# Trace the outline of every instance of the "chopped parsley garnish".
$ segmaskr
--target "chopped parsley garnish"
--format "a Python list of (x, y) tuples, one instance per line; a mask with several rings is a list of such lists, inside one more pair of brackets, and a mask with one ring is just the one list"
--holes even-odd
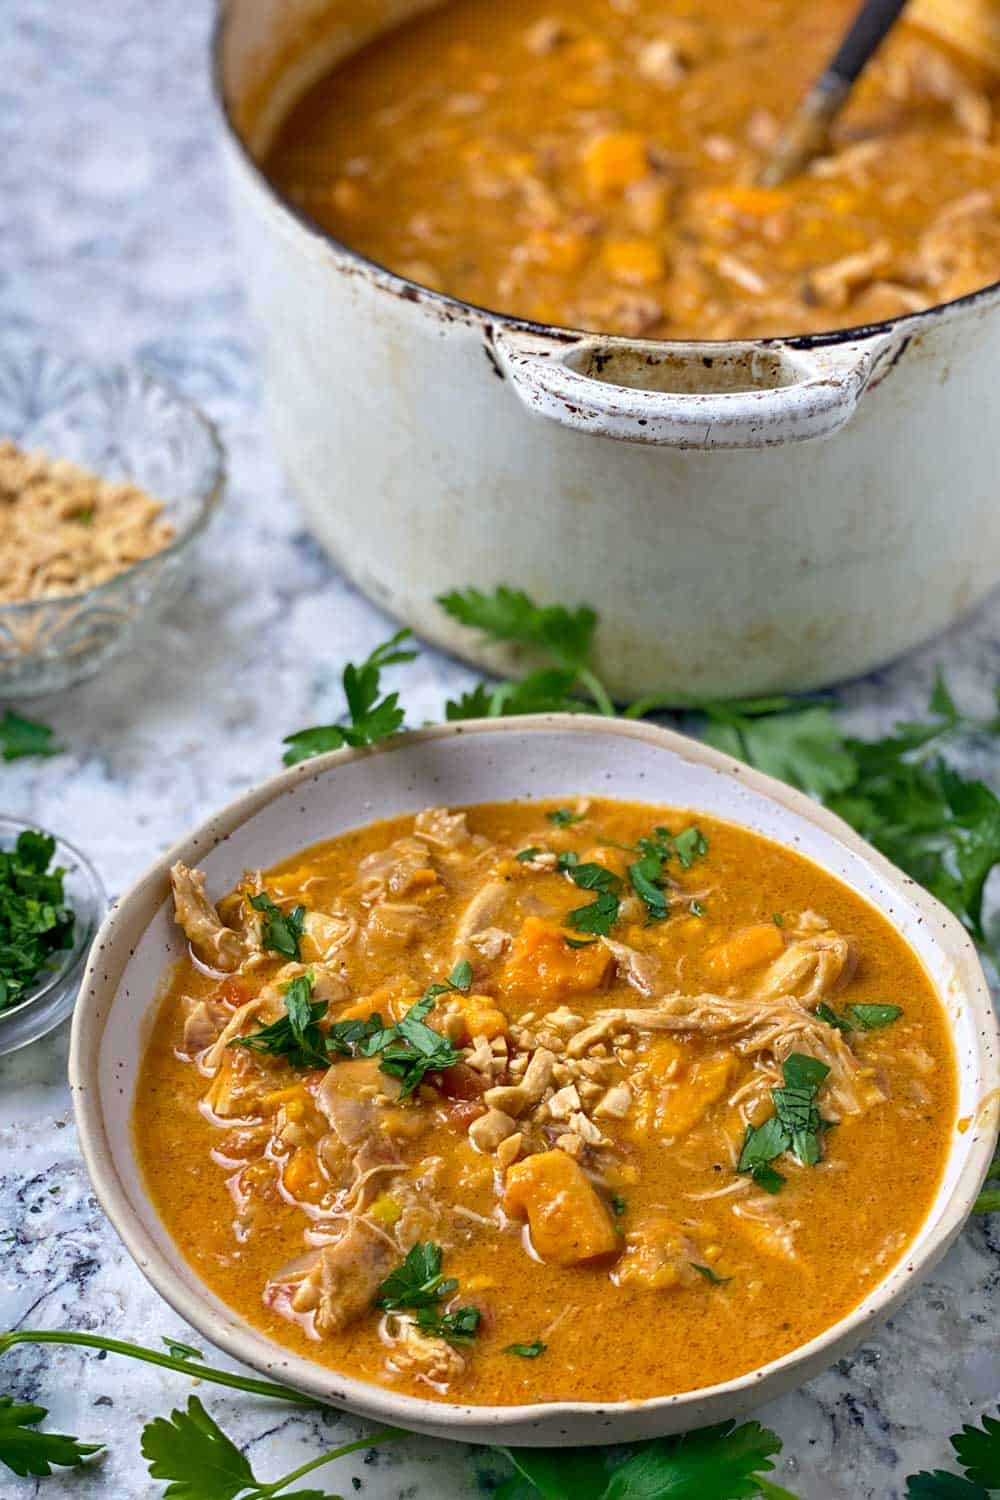
[(513, 1343), (505, 1347), (503, 1352), (528, 1359), (536, 1359), (546, 1351), (547, 1345), (539, 1339), (531, 1343)]
[(613, 1214), (617, 1217), (623, 1216), (626, 1211), (627, 1205), (626, 1200), (620, 1194), (612, 1194), (610, 1201)]
[(0, 851), (0, 1011), (25, 999), (35, 981), (58, 952), (72, 948), (76, 916), (65, 900), (64, 881), (65, 871), (59, 867), (49, 869), (56, 847), (54, 838), (32, 830), (24, 830), (19, 835), (13, 849)]
[[(449, 992), (469, 992), (473, 977), (471, 963), (463, 961), (454, 967), (446, 981), (433, 984), (396, 1024), (385, 1027), (377, 1014), (364, 1023), (367, 1033), (357, 1041), (351, 1038), (351, 1044), (362, 1057), (381, 1056), (380, 1071), (400, 1079), (402, 1099), (415, 1092), (427, 1073), (441, 1071), (459, 1062), (463, 1055), (447, 1038), (426, 1024), (424, 1019), (433, 1007), (438, 997)], [(334, 1027), (338, 1041), (347, 1039)]]
[(785, 1180), (771, 1164), (784, 1153), (791, 1152), (802, 1165), (815, 1165), (821, 1158), (820, 1134), (824, 1127), (817, 1105), (818, 1091), (829, 1071), (828, 1067), (815, 1057), (794, 1053), (783, 1064), (783, 1086), (771, 1090), (776, 1113), (759, 1126), (748, 1125), (737, 1168), (738, 1172), (750, 1174), (760, 1186), (770, 1193), (778, 1193)]
[(885, 1028), (895, 1022), (903, 1013), (903, 1008), (892, 1004), (848, 1004), (843, 1015), (839, 1015), (825, 1002), (817, 1006), (815, 1013), (818, 1019), (835, 1028), (844, 1032), (871, 1031)]
[(311, 1001), (313, 975), (308, 972), (297, 977), (284, 987), (285, 1015), (251, 1033), (233, 1039), (229, 1044), (267, 1055), (284, 1057), (293, 1067), (311, 1069), (329, 1066), (329, 1042), (318, 1024), (327, 1012), (327, 1001)]
[(628, 880), (634, 892), (644, 903), (649, 920), (653, 922), (663, 920), (669, 913), (669, 901), (661, 886), (665, 858), (656, 848), (649, 848), (639, 860), (627, 867)]
[(704, 917), (707, 913), (707, 908), (702, 902), (696, 899), (692, 899), (689, 905), (689, 909), (691, 914), (697, 917)]
[(300, 961), (300, 940), (307, 908), (299, 904), (286, 914), (277, 906), (268, 892), (264, 891), (250, 898), (250, 905), (264, 916), (261, 931), (262, 942), (265, 947), (295, 961)]
[(691, 826), (673, 837), (673, 846), (682, 869), (687, 871), (696, 859), (706, 856), (708, 849), (708, 843), (702, 832), (695, 826)]
[(529, 862), (535, 859), (537, 855), (543, 852), (540, 846), (530, 846), (516, 853), (515, 859), (520, 862)]
[(784, 920), (781, 913), (774, 913), (772, 916), (772, 920), (775, 926), (782, 929), (784, 925)]
[(708, 1265), (693, 1262), (689, 1262), (692, 1268), (711, 1284), (716, 1286), (726, 1284), (734, 1278), (720, 1276)]
[(545, 814), (547, 820), (557, 827), (564, 828), (584, 820), (585, 815), (578, 813), (567, 807), (562, 807), (550, 811)]
[(619, 900), (610, 890), (601, 890), (593, 902), (571, 911), (566, 918), (566, 923), (575, 930), (601, 936), (609, 935), (618, 918), (619, 912)]
[(442, 1276), (442, 1247), (430, 1242), (418, 1242), (409, 1251), (402, 1265), (390, 1274), (379, 1287), (376, 1306), (388, 1312), (415, 1310), (417, 1326), (423, 1331), (453, 1343), (468, 1343), (477, 1332), (481, 1314), (476, 1306), (464, 1306), (451, 1313), (442, 1312), (440, 1303), (459, 1289), (457, 1280)]
[(38, 1430), (38, 1426), (48, 1415), (48, 1409), (34, 1404), (16, 1402), (11, 1395), (0, 1395), (0, 1460), (16, 1474), (22, 1477), (50, 1477), (54, 1467), (79, 1468), (85, 1459), (101, 1450), (102, 1444), (81, 1443), (77, 1438), (64, 1434)]
[(196, 1348), (163, 1335), (162, 1340), (171, 1355), (175, 1358), (186, 1360), (204, 1360), (204, 1354)]
[(618, 893), (621, 889), (622, 882), (616, 874), (596, 862), (580, 862), (578, 855), (570, 852), (559, 856), (557, 865), (580, 889), (596, 892), (596, 899), (589, 904), (570, 911), (564, 921), (574, 930), (598, 936), (607, 936), (618, 919), (619, 911)]

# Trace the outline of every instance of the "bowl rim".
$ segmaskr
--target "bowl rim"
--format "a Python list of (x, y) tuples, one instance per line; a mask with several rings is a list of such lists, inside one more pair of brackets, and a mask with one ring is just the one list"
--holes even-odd
[[(370, 748), (336, 750), (284, 770), (238, 796), (160, 856), (110, 909), (94, 942), (73, 1018), (69, 1062), (69, 1080), (83, 1159), (102, 1208), (145, 1278), (175, 1311), (227, 1355), (322, 1400), (368, 1418), (466, 1441), (545, 1441), (523, 1436), (525, 1426), (544, 1430), (555, 1420), (623, 1419), (627, 1416), (706, 1407), (708, 1415), (692, 1412), (691, 1428), (719, 1418), (717, 1409), (726, 1402), (730, 1413), (749, 1410), (760, 1401), (753, 1393), (762, 1382), (783, 1380), (785, 1390), (810, 1377), (809, 1364), (886, 1318), (908, 1292), (939, 1262), (966, 1222), (994, 1154), (1000, 1119), (1000, 1026), (975, 946), (958, 919), (914, 880), (896, 868), (843, 821), (803, 793), (703, 743), (657, 725), (596, 715), (555, 713), (498, 719), (477, 719), (405, 732)], [(762, 1366), (718, 1384), (651, 1398), (605, 1402), (563, 1400), (502, 1406), (454, 1404), (401, 1394), (313, 1361), (270, 1339), (230, 1309), (220, 1312), (209, 1299), (225, 1304), (192, 1273), (185, 1282), (140, 1221), (116, 1169), (106, 1129), (97, 1074), (104, 1024), (100, 1001), (113, 999), (122, 973), (112, 976), (104, 954), (118, 925), (155, 890), (165, 891), (169, 867), (178, 859), (203, 858), (288, 789), (364, 757), (393, 754), (428, 741), (504, 733), (555, 732), (600, 733), (642, 741), (714, 768), (810, 823), (873, 866), (877, 874), (911, 901), (954, 965), (975, 1026), (982, 1090), (975, 1118), (976, 1134), (950, 1197), (940, 1209), (933, 1233), (915, 1253), (912, 1246), (848, 1314), (807, 1342)], [(611, 1431), (595, 1431), (592, 1442), (618, 1441)], [(378, 808), (371, 808), (365, 821), (377, 819)], [(118, 968), (126, 968), (131, 942)]]
[[(139, 361), (93, 359), (77, 352), (67, 354), (48, 346), (6, 348), (0, 344), (0, 359), (19, 362), (40, 355), (48, 359), (58, 359), (67, 368), (76, 367), (94, 376), (126, 375), (137, 378), (144, 389), (158, 389), (188, 416), (207, 438), (210, 457), (208, 479), (196, 491), (197, 508), (191, 520), (163, 547), (146, 557), (138, 559), (103, 581), (88, 588), (70, 593), (46, 595), (31, 599), (0, 602), (0, 616), (23, 615), (100, 600), (107, 593), (114, 593), (124, 580), (136, 577), (169, 557), (186, 549), (204, 531), (221, 502), (227, 480), (227, 458), (219, 427), (200, 405), (181, 391), (175, 384)], [(166, 505), (157, 495), (150, 496)], [(100, 470), (92, 469), (101, 478)]]

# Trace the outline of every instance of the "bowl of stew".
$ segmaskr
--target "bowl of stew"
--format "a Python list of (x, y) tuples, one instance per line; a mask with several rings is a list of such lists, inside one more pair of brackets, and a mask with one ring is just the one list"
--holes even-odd
[(230, 0), (221, 7), (214, 54), (216, 93), (267, 408), (290, 481), (318, 538), (366, 593), (442, 646), (495, 666), (504, 659), (434, 607), (455, 582), (519, 585), (544, 602), (585, 600), (602, 613), (602, 671), (622, 698), (667, 691), (711, 697), (810, 688), (873, 668), (951, 623), (993, 587), (1000, 571), (1000, 522), (993, 479), (1000, 464), (1000, 390), (995, 377), (1000, 265), (996, 48), (958, 52), (924, 22), (967, 20), (975, 0), (918, 0), (864, 78), (825, 155), (783, 188), (762, 190), (754, 180), (794, 99), (823, 64), (856, 0), (753, 0), (736, 10), (719, 0), (484, 1)]
[(283, 773), (231, 805), (160, 859), (115, 908), (98, 936), (74, 1020), (70, 1071), (84, 1156), (100, 1201), (143, 1273), (188, 1322), (227, 1353), (338, 1406), (442, 1437), (530, 1444), (624, 1442), (733, 1417), (804, 1381), (861, 1341), (924, 1277), (960, 1231), (990, 1161), (997, 1133), (998, 1029), (973, 945), (952, 915), (811, 801), (699, 744), (645, 724), (554, 716), (421, 730), (370, 752), (339, 752)]

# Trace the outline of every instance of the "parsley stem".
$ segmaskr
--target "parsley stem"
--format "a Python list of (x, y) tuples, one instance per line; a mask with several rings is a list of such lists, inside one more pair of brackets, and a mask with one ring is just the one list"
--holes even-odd
[(588, 690), (601, 714), (608, 717), (616, 717), (616, 710), (614, 704), (606, 689), (594, 672), (590, 668), (579, 666), (577, 670), (580, 683)]
[(407, 1435), (399, 1429), (387, 1428), (376, 1432), (371, 1435), (341, 1446), (312, 1460), (273, 1483), (260, 1486), (258, 1492), (260, 1500), (273, 1495), (312, 1471), (328, 1463), (358, 1451), (401, 1438)]
[(179, 1358), (131, 1343), (85, 1333), (61, 1330), (48, 1331), (14, 1330), (0, 1335), (0, 1356), (18, 1343), (80, 1345), (119, 1354), (183, 1373), (191, 1377), (315, 1409), (322, 1409), (327, 1403), (276, 1383), (255, 1379), (216, 1369), (193, 1360)]

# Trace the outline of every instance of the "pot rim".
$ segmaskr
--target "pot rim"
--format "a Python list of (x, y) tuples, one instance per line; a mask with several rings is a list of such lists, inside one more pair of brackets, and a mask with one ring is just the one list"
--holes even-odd
[[(68, 1075), (84, 1163), (107, 1217), (147, 1280), (177, 1313), (229, 1356), (331, 1404), (343, 1406), (365, 1417), (460, 1440), (527, 1442), (526, 1426), (544, 1442), (557, 1420), (595, 1419), (593, 1442), (615, 1441), (615, 1426), (639, 1415), (691, 1409), (691, 1427), (749, 1410), (763, 1399), (753, 1395), (760, 1386), (776, 1395), (810, 1377), (810, 1365), (855, 1345), (867, 1330), (880, 1323), (940, 1260), (965, 1224), (994, 1153), (1000, 1109), (1000, 1027), (973, 941), (952, 913), (857, 835), (845, 822), (800, 792), (704, 744), (657, 725), (595, 715), (544, 714), (505, 719), (480, 719), (405, 732), (373, 747), (333, 751), (280, 772), (230, 802), (158, 858), (109, 910), (94, 941), (73, 1019)], [(913, 1245), (848, 1313), (813, 1338), (760, 1367), (722, 1382), (669, 1395), (613, 1402), (557, 1401), (501, 1406), (444, 1403), (398, 1393), (372, 1382), (345, 1375), (282, 1346), (227, 1307), (193, 1272), (186, 1281), (140, 1219), (114, 1161), (98, 1078), (99, 1058), (110, 998), (116, 994), (137, 939), (117, 930), (138, 906), (156, 901), (141, 930), (160, 912), (170, 864), (204, 857), (292, 787), (364, 757), (393, 754), (432, 740), (502, 733), (555, 732), (611, 735), (638, 740), (713, 768), (781, 806), (865, 860), (883, 880), (916, 906), (926, 927), (955, 966), (956, 979), (974, 1024), (981, 1093), (966, 1157), (948, 1200), (927, 1212), (919, 1234), (936, 1214), (923, 1244)], [(948, 1160), (968, 1135), (954, 1130)]]
[(378, 289), (415, 304), (427, 303), (445, 318), (457, 312), (467, 321), (476, 321), (487, 326), (520, 330), (564, 344), (599, 338), (603, 346), (623, 350), (639, 342), (673, 350), (717, 350), (724, 347), (812, 349), (866, 341), (896, 330), (913, 331), (924, 321), (976, 308), (979, 304), (1000, 301), (1000, 279), (955, 299), (891, 319), (822, 332), (733, 339), (643, 339), (543, 323), (509, 314), (432, 289), (399, 274), (332, 235), (280, 193), (261, 168), (234, 121), (224, 85), (222, 52), (227, 30), (232, 20), (235, 0), (218, 0), (210, 41), (210, 94), (228, 141), (259, 191), (309, 238), (366, 273)]

